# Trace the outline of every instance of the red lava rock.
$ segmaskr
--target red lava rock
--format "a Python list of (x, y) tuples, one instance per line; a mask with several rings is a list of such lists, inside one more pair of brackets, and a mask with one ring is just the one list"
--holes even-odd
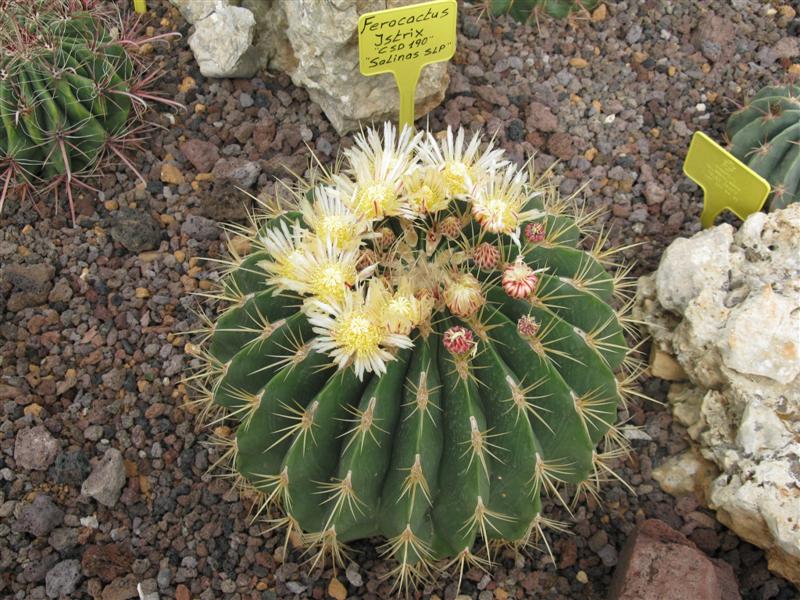
[(191, 595), (189, 590), (184, 584), (179, 584), (176, 588), (175, 595), (176, 600), (191, 600)]
[(537, 130), (543, 132), (553, 132), (557, 130), (558, 126), (558, 120), (548, 106), (538, 102), (532, 102), (528, 108), (528, 114), (526, 122), (528, 130)]
[(563, 132), (558, 132), (551, 135), (548, 141), (547, 147), (549, 152), (558, 158), (564, 161), (568, 161), (575, 155), (575, 151), (573, 139), (570, 134)]
[(133, 554), (129, 548), (120, 544), (111, 543), (104, 545), (91, 545), (86, 548), (81, 561), (81, 565), (85, 574), (90, 577), (96, 576), (106, 582), (110, 582), (119, 577), (129, 572), (133, 561)]
[(210, 142), (198, 139), (190, 139), (181, 145), (180, 149), (186, 158), (194, 167), (199, 173), (206, 173), (211, 171), (219, 158), (219, 153), (216, 146)]
[(122, 578), (116, 579), (103, 588), (101, 596), (101, 600), (130, 600), (138, 597), (137, 582), (135, 575), (129, 574)]
[(730, 50), (738, 34), (736, 26), (732, 21), (714, 14), (709, 14), (700, 20), (692, 38), (695, 47), (699, 50), (711, 61), (726, 60), (731, 54)]
[(276, 128), (276, 123), (271, 120), (267, 120), (267, 121), (256, 124), (253, 133), (253, 140), (255, 143), (257, 150), (262, 153), (266, 152), (270, 147), (275, 138)]
[(701, 552), (692, 542), (660, 520), (651, 519), (639, 524), (627, 541), (621, 553), (608, 594), (608, 600), (740, 600), (738, 586), (731, 566), (722, 561), (711, 559)]
[(560, 554), (559, 569), (565, 569), (574, 565), (577, 560), (577, 546), (574, 539), (569, 538), (564, 540), (563, 544), (561, 546)]

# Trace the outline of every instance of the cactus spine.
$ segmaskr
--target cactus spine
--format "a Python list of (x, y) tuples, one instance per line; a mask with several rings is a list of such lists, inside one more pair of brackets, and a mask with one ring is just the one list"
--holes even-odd
[(499, 150), (481, 149), (477, 135), (469, 142), (462, 131), (444, 136), (396, 134), (387, 124), (383, 137), (371, 129), (345, 155), (347, 167), (298, 193), (298, 211), (274, 212), (257, 220), (248, 232), (254, 252), (231, 260), (218, 297), (230, 304), (216, 321), (210, 320), (205, 344), (192, 350), (201, 369), (192, 380), (206, 411), (220, 410), (236, 431), (226, 443), (233, 472), (261, 495), (262, 511), (301, 536), (318, 558), (342, 559), (348, 541), (377, 535), (387, 539), (381, 551), (397, 560), (398, 583), (405, 586), (428, 573), (434, 561), (447, 560), (459, 567), (488, 564), (497, 543), (524, 545), (537, 540), (548, 521), (541, 515), (543, 494), (564, 501), (566, 485), (594, 493), (616, 451), (608, 440), (630, 379), (631, 358), (624, 334), (626, 319), (611, 307), (613, 296), (624, 295), (624, 273), (607, 274), (613, 253), (602, 250), (604, 235), (590, 252), (582, 250), (582, 231), (597, 215), (574, 214), (552, 186), (507, 163)]
[(762, 88), (748, 104), (729, 118), (726, 133), (730, 140), (731, 153), (768, 181), (773, 188), (768, 203), (768, 210), (784, 208), (800, 198), (800, 86), (793, 84), (783, 86), (769, 86)]

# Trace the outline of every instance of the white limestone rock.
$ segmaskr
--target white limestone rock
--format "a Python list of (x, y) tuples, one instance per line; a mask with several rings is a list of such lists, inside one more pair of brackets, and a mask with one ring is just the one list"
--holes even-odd
[(677, 496), (694, 493), (699, 483), (713, 474), (717, 471), (712, 464), (693, 450), (689, 450), (669, 458), (652, 471), (653, 477), (667, 493)]
[(201, 73), (206, 77), (253, 77), (259, 68), (258, 50), (253, 46), (253, 42), (256, 23), (252, 13), (244, 8), (220, 4), (215, 6), (214, 11), (195, 23), (195, 30), (190, 36), (188, 42), (198, 63)]
[(743, 538), (765, 550), (772, 570), (800, 586), (800, 343), (800, 203), (780, 211), (751, 215), (735, 235), (729, 225), (712, 228), (687, 240), (678, 240), (668, 249), (656, 273), (640, 279), (634, 316), (646, 323), (658, 351), (672, 353), (689, 376), (689, 384), (673, 384), (668, 397), (676, 420), (685, 425), (693, 443), (693, 450), (720, 470), (717, 477), (701, 477), (702, 469), (683, 468), (692, 463), (676, 458), (653, 470), (666, 492), (678, 494), (694, 489), (716, 513), (719, 520)]
[(767, 285), (760, 290), (752, 292), (745, 300), (730, 311), (720, 341), (720, 349), (722, 360), (727, 367), (740, 373), (767, 377), (780, 383), (787, 384), (795, 380), (800, 372), (800, 345), (798, 337), (800, 330), (800, 312), (796, 311), (800, 304), (799, 300), (774, 293), (771, 286)]
[[(311, 99), (320, 106), (340, 135), (375, 122), (398, 119), (399, 95), (393, 76), (388, 74), (365, 77), (359, 69), (357, 26), (359, 17), (362, 13), (414, 4), (419, 0), (236, 0), (237, 7), (229, 5), (230, 0), (172, 0), (187, 20), (195, 25), (195, 31), (188, 40), (203, 75), (207, 77), (252, 77), (260, 68), (287, 72), (295, 85), (306, 88)], [(416, 89), (416, 118), (421, 117), (442, 102), (449, 82), (447, 63), (436, 63), (423, 67)]]
[(720, 290), (725, 287), (731, 262), (728, 248), (733, 240), (732, 228), (727, 224), (700, 233), (691, 238), (678, 238), (665, 251), (659, 268), (656, 272), (656, 284), (658, 300), (665, 309), (683, 313), (689, 303), (704, 289)]
[(189, 24), (193, 24), (210, 15), (215, 10), (217, 6), (229, 6), (229, 0), (171, 0), (172, 4), (178, 8), (184, 18)]
[[(252, 11), (258, 24), (257, 43), (262, 55), (269, 57), (269, 68), (286, 72), (295, 84), (306, 88), (311, 99), (319, 104), (339, 134), (357, 129), (362, 125), (389, 119), (396, 120), (399, 106), (399, 96), (392, 74), (385, 74), (368, 77), (361, 75), (359, 68), (357, 28), (358, 18), (362, 13), (414, 4), (419, 0), (272, 0), (242, 0), (242, 6)], [(420, 117), (442, 102), (449, 80), (446, 63), (436, 63), (423, 68), (416, 91), (416, 116)]]

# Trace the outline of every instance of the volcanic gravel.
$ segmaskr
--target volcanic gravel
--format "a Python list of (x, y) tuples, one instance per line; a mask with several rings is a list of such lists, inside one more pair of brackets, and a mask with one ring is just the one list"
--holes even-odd
[[(179, 30), (184, 39), (143, 49), (165, 72), (156, 89), (186, 104), (187, 112), (151, 111), (150, 118), (161, 126), (134, 159), (149, 183), (140, 186), (129, 171), (112, 169), (93, 181), (103, 194), (78, 196), (79, 226), (72, 229), (63, 208), (7, 205), (0, 227), (0, 596), (19, 599), (58, 598), (269, 598), (390, 597), (391, 583), (381, 579), (393, 565), (378, 559), (372, 543), (356, 542), (351, 566), (335, 574), (328, 568), (311, 572), (300, 551), (283, 552), (283, 536), (250, 519), (251, 501), (232, 489), (228, 480), (205, 474), (221, 453), (207, 446), (209, 431), (201, 429), (180, 380), (190, 364), (183, 350), (187, 333), (199, 326), (196, 292), (208, 291), (220, 273), (201, 257), (222, 257), (225, 240), (217, 223), (244, 216), (247, 199), (234, 185), (270, 196), (283, 190), (276, 180), (308, 167), (307, 143), (327, 165), (353, 138), (340, 138), (314, 103), (283, 74), (264, 74), (251, 80), (207, 80), (200, 75), (184, 38), (191, 29), (164, 0), (151, 1), (150, 25), (157, 31)], [(746, 0), (715, 2), (645, 0), (609, 3), (594, 16), (525, 27), (503, 18), (493, 21), (466, 6), (460, 20), (458, 50), (450, 66), (451, 81), (445, 102), (428, 117), (431, 130), (460, 125), (489, 133), (518, 162), (535, 153), (540, 169), (552, 165), (563, 194), (580, 190), (588, 208), (608, 208), (604, 221), (614, 244), (641, 244), (623, 253), (638, 262), (636, 273), (652, 270), (669, 241), (698, 231), (702, 196), (680, 171), (691, 133), (699, 128), (720, 140), (726, 115), (761, 86), (800, 71), (799, 21), (787, 2)], [(650, 475), (654, 466), (687, 447), (687, 436), (662, 405), (642, 401), (631, 406), (629, 423), (643, 428), (632, 454), (618, 469), (636, 493), (613, 481), (601, 490), (602, 506), (588, 498), (570, 515), (557, 505), (547, 505), (547, 516), (572, 523), (571, 533), (550, 533), (555, 565), (546, 553), (502, 554), (491, 572), (467, 571), (459, 592), (466, 598), (602, 599), (624, 542), (637, 522), (655, 516), (688, 535), (701, 549), (732, 564), (745, 599), (797, 599), (797, 590), (768, 572), (763, 553), (726, 530), (691, 496), (677, 500), (661, 491)], [(416, 597), (452, 599), (458, 591), (455, 577), (444, 574)], [(644, 379), (643, 392), (663, 401), (667, 383)]]

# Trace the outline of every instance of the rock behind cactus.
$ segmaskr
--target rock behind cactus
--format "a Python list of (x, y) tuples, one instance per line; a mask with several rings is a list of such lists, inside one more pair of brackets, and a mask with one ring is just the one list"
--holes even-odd
[(107, 4), (92, 0), (78, 4), (69, 0), (32, 0), (28, 2), (11, 1), (0, 15), (0, 162), (0, 210), (8, 194), (18, 195), (22, 200), (64, 191), (74, 220), (72, 197), (73, 186), (89, 188), (84, 178), (110, 160), (123, 162), (133, 168), (123, 151), (141, 141), (137, 120), (148, 100), (161, 99), (142, 90), (153, 75), (142, 78), (145, 66), (134, 61), (127, 49), (139, 43), (126, 28), (126, 21), (113, 19), (112, 10)]
[(518, 21), (525, 23), (529, 23), (540, 15), (545, 15), (557, 18), (565, 18), (570, 14), (583, 9), (592, 10), (598, 6), (601, 0), (489, 0), (490, 11), (494, 15), (508, 14)]
[[(373, 131), (348, 153), (351, 168), (297, 197), (315, 197), (301, 212), (276, 213), (255, 224), (249, 234), (255, 252), (232, 262), (219, 296), (232, 304), (209, 328), (206, 348), (195, 350), (206, 362), (194, 379), (207, 412), (222, 407), (235, 430), (225, 443), (233, 471), (260, 494), (263, 511), (301, 537), (320, 556), (341, 559), (345, 542), (373, 536), (385, 537), (384, 555), (395, 557), (401, 585), (425, 574), (434, 560), (449, 560), (460, 567), (488, 564), (497, 544), (525, 545), (536, 542), (549, 521), (541, 514), (544, 494), (564, 502), (569, 487), (576, 500), (606, 478), (608, 459), (616, 456), (614, 428), (628, 378), (614, 375), (630, 362), (624, 332), (625, 319), (611, 307), (623, 279), (606, 271), (611, 255), (601, 250), (603, 236), (592, 251), (584, 251), (582, 232), (594, 215), (575, 215), (550, 186), (524, 179), (493, 150), (480, 159), (455, 157), (446, 148), (463, 147), (449, 132), (439, 161), (433, 136), (393, 153), (390, 129), (383, 149)], [(359, 233), (355, 242), (363, 269), (355, 286), (366, 289), (365, 309), (360, 310), (361, 291), (324, 289), (351, 300), (318, 300), (298, 286), (290, 293), (292, 264), (304, 265), (325, 228), (327, 257), (344, 236), (346, 225)], [(374, 336), (385, 336), (383, 357), (362, 370), (358, 361)], [(406, 165), (405, 172), (381, 174), (374, 182), (365, 181), (366, 166)], [(359, 217), (359, 200), (387, 179), (391, 179), (365, 208), (373, 217)], [(310, 287), (337, 273), (335, 262), (309, 279)], [(517, 193), (523, 204), (517, 214), (502, 211)], [(350, 361), (333, 363), (331, 355), (354, 347)], [(395, 216), (373, 214), (408, 200)], [(472, 184), (461, 187), (463, 173), (471, 173)], [(388, 288), (386, 302), (376, 300)]]
[(780, 209), (800, 199), (800, 85), (789, 84), (784, 86), (768, 86), (759, 91), (749, 103), (730, 117), (727, 124), (727, 134), (730, 140), (730, 152), (768, 181), (773, 188), (768, 203), (768, 210)]

